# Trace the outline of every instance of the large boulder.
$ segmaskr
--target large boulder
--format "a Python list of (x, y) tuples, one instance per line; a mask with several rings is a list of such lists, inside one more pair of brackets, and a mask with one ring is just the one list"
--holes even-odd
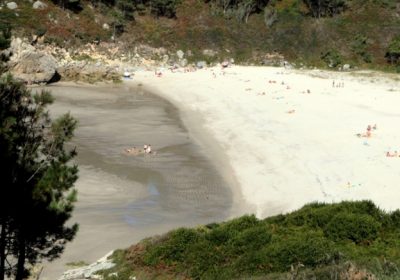
[(14, 2), (8, 2), (6, 5), (8, 9), (13, 10), (18, 8), (18, 5)]
[(56, 71), (57, 67), (57, 61), (52, 55), (42, 51), (36, 49), (28, 43), (18, 38), (12, 40), (10, 49), (12, 54), (9, 61), (10, 71), (15, 78), (22, 80), (30, 84), (38, 84), (49, 83), (57, 75)]
[(47, 4), (44, 3), (40, 1), (35, 1), (32, 6), (34, 10), (35, 9), (45, 9), (47, 8)]

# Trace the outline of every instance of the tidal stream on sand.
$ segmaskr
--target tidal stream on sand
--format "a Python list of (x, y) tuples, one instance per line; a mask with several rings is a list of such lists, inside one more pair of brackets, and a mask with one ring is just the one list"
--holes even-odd
[[(232, 194), (228, 183), (220, 174), (207, 153), (207, 149), (191, 137), (183, 124), (175, 107), (167, 101), (144, 91), (139, 86), (132, 89), (125, 85), (113, 87), (62, 85), (55, 85), (48, 88), (57, 99), (50, 109), (53, 118), (69, 111), (79, 122), (72, 145), (77, 147), (78, 155), (76, 159), (80, 172), (76, 186), (78, 190), (78, 198), (71, 222), (79, 222), (80, 228), (75, 240), (68, 244), (61, 258), (45, 265), (41, 279), (57, 279), (67, 268), (66, 263), (82, 261), (89, 263), (94, 261), (113, 249), (125, 248), (145, 237), (159, 234), (180, 226), (193, 226), (225, 219), (229, 216), (232, 205)], [(124, 154), (123, 150), (135, 146), (142, 149), (144, 144), (151, 144), (157, 155), (145, 155), (131, 156)]]

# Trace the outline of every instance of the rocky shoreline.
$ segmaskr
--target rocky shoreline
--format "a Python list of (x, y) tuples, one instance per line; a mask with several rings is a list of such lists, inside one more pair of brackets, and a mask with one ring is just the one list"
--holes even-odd
[[(41, 85), (59, 81), (70, 81), (91, 83), (100, 82), (119, 82), (124, 73), (132, 73), (138, 70), (154, 70), (161, 67), (174, 69), (182, 67), (203, 68), (209, 66), (206, 61), (197, 61), (191, 64), (187, 61), (193, 56), (190, 50), (184, 52), (181, 50), (171, 52), (163, 48), (156, 48), (141, 44), (134, 47), (129, 47), (125, 46), (121, 43), (103, 42), (99, 43), (89, 43), (80, 47), (70, 48), (64, 48), (51, 44), (45, 44), (43, 38), (35, 38), (32, 40), (25, 38), (13, 38), (9, 49), (4, 52), (10, 58), (8, 63), (9, 69), (14, 77), (28, 84), (37, 84)], [(278, 65), (285, 66), (289, 65), (280, 54), (266, 54), (264, 61), (260, 64), (267, 65)], [(211, 58), (215, 56), (217, 52), (210, 50), (203, 50), (204, 55)], [(220, 64), (225, 65), (234, 63), (234, 59), (228, 59)]]
[(177, 64), (183, 67), (187, 65), (187, 62), (182, 51), (177, 51), (176, 60), (171, 60), (165, 48), (154, 48), (144, 45), (140, 45), (131, 50), (126, 50), (122, 46), (115, 43), (111, 43), (87, 44), (81, 47), (66, 49), (50, 44), (39, 43), (38, 40), (30, 41), (26, 38), (13, 38), (10, 47), (5, 54), (10, 58), (8, 64), (10, 72), (16, 78), (28, 84), (46, 84), (59, 81), (78, 81), (91, 83), (100, 82), (119, 82), (124, 72), (133, 72), (138, 69), (154, 69), (157, 67), (165, 67)]

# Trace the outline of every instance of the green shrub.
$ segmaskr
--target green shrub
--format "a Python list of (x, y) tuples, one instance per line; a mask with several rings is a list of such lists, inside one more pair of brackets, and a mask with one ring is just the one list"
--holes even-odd
[(329, 50), (321, 55), (321, 59), (330, 67), (336, 67), (342, 64), (342, 58), (340, 54), (337, 50)]
[(370, 54), (367, 51), (367, 47), (368, 47), (367, 43), (368, 39), (366, 36), (362, 35), (357, 35), (353, 41), (352, 46), (352, 51), (357, 55), (361, 57), (363, 61), (367, 63), (371, 63), (372, 62), (372, 58)]
[(183, 261), (187, 250), (189, 245), (194, 243), (199, 240), (200, 237), (196, 230), (192, 229), (181, 228), (177, 230), (170, 233), (167, 239), (164, 243), (158, 244), (155, 246), (149, 246), (149, 249), (147, 253), (144, 257), (144, 262), (149, 265), (154, 265), (159, 263), (162, 261), (166, 263), (172, 263), (178, 261)]
[[(152, 239), (144, 243), (144, 251), (134, 251), (133, 270), (140, 269), (164, 275), (168, 278), (189, 277), (193, 279), (231, 279), (245, 277), (265, 277), (265, 279), (286, 279), (296, 273), (300, 279), (331, 279), (329, 275), (346, 273), (348, 261), (352, 261), (357, 269), (366, 269), (382, 279), (396, 279), (400, 274), (398, 268), (400, 264), (400, 210), (387, 215), (370, 201), (359, 202), (343, 202), (335, 204), (311, 203), (298, 210), (288, 214), (267, 218), (261, 221), (254, 216), (245, 216), (218, 224), (214, 223), (194, 229), (180, 229), (171, 232), (159, 239)], [(132, 269), (122, 270), (125, 275), (131, 275)]]
[(150, 0), (149, 2), (150, 6), (150, 10), (152, 14), (158, 17), (162, 16), (170, 18), (174, 18), (176, 15), (176, 10), (177, 4), (178, 6), (181, 1), (182, 0)]
[(266, 260), (269, 260), (269, 265), (272, 271), (281, 271), (281, 272), (289, 270), (291, 265), (295, 265), (300, 263), (308, 267), (315, 267), (322, 264), (326, 264), (330, 262), (336, 253), (333, 247), (333, 242), (324, 237), (324, 235), (320, 232), (313, 232), (311, 231), (307, 232), (299, 231), (286, 237), (279, 237), (263, 250)]
[(350, 240), (358, 244), (361, 243), (368, 243), (374, 241), (378, 237), (378, 233), (381, 226), (381, 224), (369, 215), (363, 214), (358, 215), (350, 213), (340, 213), (335, 216), (326, 227), (324, 231), (326, 235), (333, 240), (337, 241), (346, 240)]
[[(225, 258), (223, 250), (222, 250), (215, 246), (210, 242), (206, 240), (202, 240), (198, 242), (191, 245), (189, 250), (184, 264), (181, 264), (182, 270), (187, 269), (190, 276), (196, 279), (215, 278), (222, 269), (222, 264)], [(210, 277), (211, 275), (215, 275), (214, 277)], [(209, 277), (205, 277), (206, 274)]]
[(253, 215), (249, 216), (245, 216), (241, 217), (222, 224), (218, 227), (213, 228), (206, 236), (206, 239), (214, 244), (218, 245), (223, 244), (227, 242), (232, 239), (237, 238), (236, 236), (241, 232), (260, 224), (260, 221)]
[(400, 61), (400, 36), (396, 36), (398, 37), (393, 38), (388, 47), (388, 49), (386, 55), (387, 60), (392, 64), (398, 64)]
[(272, 235), (268, 227), (263, 225), (250, 228), (245, 230), (235, 236), (229, 242), (228, 246), (229, 250), (236, 254), (240, 254), (245, 252), (249, 250), (256, 251), (260, 248), (265, 247), (271, 241)]

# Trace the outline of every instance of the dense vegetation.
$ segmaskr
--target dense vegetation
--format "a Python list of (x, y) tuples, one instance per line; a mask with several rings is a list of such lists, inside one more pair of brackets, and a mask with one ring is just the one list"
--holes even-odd
[[(5, 62), (8, 56), (3, 53), (0, 58), (0, 166), (1, 187), (0, 192), (0, 280), (4, 280), (6, 276), (15, 276), (16, 280), (26, 279), (29, 273), (26, 264), (33, 265), (43, 259), (51, 260), (57, 257), (62, 253), (66, 243), (73, 238), (78, 228), (76, 224), (65, 226), (66, 221), (70, 218), (76, 198), (76, 192), (72, 187), (77, 178), (78, 167), (71, 164), (71, 159), (76, 155), (76, 151), (66, 149), (65, 144), (73, 135), (76, 121), (68, 114), (52, 121), (46, 108), (53, 100), (49, 92), (42, 91), (34, 95), (22, 83), (15, 80), (5, 72), (7, 68)], [(10, 40), (9, 28), (3, 28), (0, 23), (0, 51), (8, 47)]]
[(192, 229), (182, 228), (170, 232), (165, 235), (146, 239), (124, 251), (118, 251), (113, 255), (119, 266), (103, 273), (110, 279), (127, 279), (134, 274), (141, 279), (170, 279), (175, 278), (190, 279), (233, 279), (251, 277), (260, 277), (260, 279), (356, 279), (356, 273), (362, 279), (373, 279), (371, 274), (380, 279), (400, 279), (400, 210), (388, 214), (379, 209), (369, 200), (359, 202), (344, 202), (336, 204), (313, 203), (305, 206), (299, 210), (285, 215), (280, 215), (260, 220), (252, 216), (244, 216), (224, 223), (207, 225)]
[[(182, 50), (189, 53), (188, 60), (220, 61), (226, 58), (234, 58), (239, 62), (261, 64), (266, 62), (266, 54), (278, 52), (298, 65), (306, 65), (338, 67), (347, 64), (367, 68), (375, 68), (400, 71), (399, 49), (400, 23), (400, 5), (397, 0), (89, 0), (56, 0), (47, 3), (49, 8), (42, 10), (34, 10), (29, 2), (21, 1), (17, 16), (11, 11), (4, 8), (0, 16), (0, 22), (8, 22), (14, 25), (20, 34), (46, 34), (46, 41), (65, 46), (90, 42), (107, 41), (111, 38), (125, 45), (128, 50), (139, 43), (143, 43), (156, 47), (165, 47), (170, 50)], [(215, 51), (215, 55), (204, 55), (205, 48)], [(105, 23), (109, 27), (103, 28)]]

